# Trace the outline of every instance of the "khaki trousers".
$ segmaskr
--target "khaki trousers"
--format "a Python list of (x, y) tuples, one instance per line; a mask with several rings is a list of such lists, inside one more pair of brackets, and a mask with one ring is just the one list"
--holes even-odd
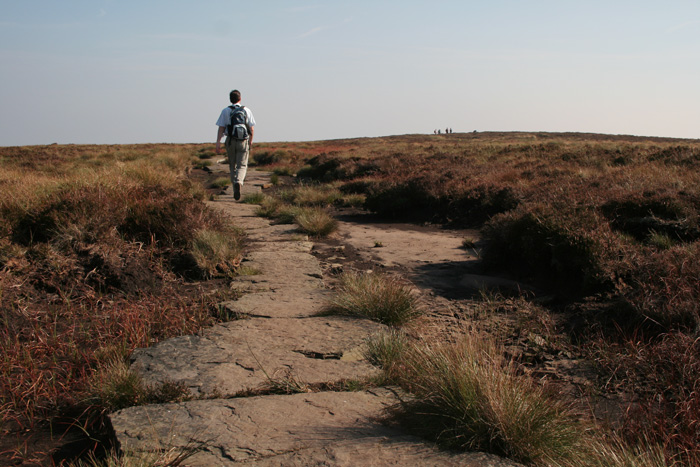
[(237, 140), (226, 137), (225, 145), (229, 161), (230, 175), (232, 183), (238, 183), (243, 186), (247, 171), (249, 152), (249, 144), (248, 140)]

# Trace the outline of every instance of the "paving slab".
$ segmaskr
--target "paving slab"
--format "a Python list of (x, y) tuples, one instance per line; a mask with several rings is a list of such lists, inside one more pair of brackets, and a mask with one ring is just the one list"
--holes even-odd
[[(132, 370), (142, 376), (147, 384), (174, 382), (185, 384), (197, 400), (180, 403), (133, 407), (109, 415), (120, 449), (131, 454), (198, 449), (182, 464), (195, 467), (245, 465), (268, 466), (376, 466), (393, 465), (506, 467), (517, 465), (485, 453), (451, 453), (438, 450), (429, 442), (382, 423), (386, 408), (400, 402), (395, 391), (385, 388), (355, 392), (309, 392), (347, 380), (364, 380), (380, 373), (362, 357), (367, 337), (387, 330), (385, 326), (368, 320), (334, 316), (319, 316), (329, 294), (324, 285), (321, 264), (311, 253), (313, 245), (291, 225), (272, 225), (270, 221), (256, 216), (257, 206), (233, 201), (230, 187), (226, 194), (209, 205), (225, 213), (235, 225), (245, 230), (249, 248), (242, 264), (247, 274), (233, 279), (231, 287), (244, 293), (238, 300), (221, 303), (234, 315), (243, 318), (203, 330), (200, 334), (169, 339), (149, 348), (137, 349), (132, 355)], [(259, 192), (268, 179), (268, 175), (250, 171), (241, 194)], [(273, 385), (294, 386), (299, 394), (240, 397), (270, 390)], [(362, 239), (363, 232), (353, 238)]]
[(383, 424), (381, 420), (386, 408), (398, 402), (396, 394), (386, 388), (371, 391), (351, 392), (327, 392), (190, 402), (130, 408), (112, 415), (112, 421), (123, 450), (137, 452), (201, 446), (185, 463), (190, 466), (275, 465), (303, 466), (316, 465), (358, 466), (409, 465), (503, 467), (517, 465), (494, 456), (482, 453), (454, 453), (439, 451), (430, 443)]
[(237, 300), (227, 301), (220, 304), (234, 316), (245, 317), (287, 318), (316, 316), (324, 310), (332, 294), (328, 289), (320, 288), (289, 288), (282, 290), (278, 288), (273, 291), (262, 291), (255, 293), (246, 293)]
[(208, 329), (201, 336), (184, 336), (166, 340), (152, 347), (136, 350), (132, 355), (132, 370), (141, 375), (147, 384), (158, 384), (168, 381), (185, 384), (195, 397), (230, 396), (246, 391), (258, 390), (276, 382), (293, 381), (303, 384), (317, 384), (372, 377), (378, 373), (377, 369), (362, 359), (357, 358), (367, 338), (386, 329), (383, 325), (371, 321), (337, 317), (313, 317), (304, 319), (284, 318), (271, 319), (261, 318), (238, 320)]

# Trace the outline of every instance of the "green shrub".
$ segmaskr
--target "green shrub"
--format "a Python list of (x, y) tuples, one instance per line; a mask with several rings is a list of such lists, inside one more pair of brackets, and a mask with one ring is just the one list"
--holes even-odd
[(417, 299), (409, 287), (397, 279), (377, 273), (356, 273), (344, 273), (341, 277), (340, 283), (334, 296), (327, 307), (328, 312), (347, 315), (364, 317), (389, 325), (399, 325), (407, 322), (419, 315), (422, 311), (419, 306)]

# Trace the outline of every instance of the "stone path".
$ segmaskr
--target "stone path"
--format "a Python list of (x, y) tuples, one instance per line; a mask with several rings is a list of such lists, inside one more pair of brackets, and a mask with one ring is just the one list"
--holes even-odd
[[(244, 395), (267, 393), (277, 386), (293, 386), (303, 391), (307, 387), (339, 387), (343, 381), (368, 379), (379, 371), (362, 358), (362, 345), (369, 336), (382, 330), (383, 326), (367, 320), (317, 316), (329, 292), (324, 288), (320, 263), (310, 252), (314, 245), (288, 225), (270, 225), (268, 220), (254, 216), (256, 206), (237, 203), (229, 196), (212, 203), (212, 207), (223, 210), (235, 224), (246, 230), (253, 248), (242, 264), (253, 274), (237, 278), (232, 286), (243, 292), (241, 299), (221, 304), (239, 319), (213, 327), (196, 336), (185, 336), (167, 340), (153, 347), (134, 351), (132, 368), (149, 383), (172, 381), (185, 384), (197, 400), (181, 403), (153, 405), (125, 409), (110, 416), (118, 442), (124, 451), (147, 452), (193, 447), (201, 448), (184, 463), (191, 466), (267, 465), (433, 465), (500, 466), (515, 465), (497, 457), (480, 453), (448, 453), (437, 450), (430, 443), (380, 423), (386, 408), (398, 402), (397, 393), (385, 388), (355, 392), (305, 392), (289, 395)], [(267, 180), (267, 175), (250, 171), (242, 195), (259, 189)]]

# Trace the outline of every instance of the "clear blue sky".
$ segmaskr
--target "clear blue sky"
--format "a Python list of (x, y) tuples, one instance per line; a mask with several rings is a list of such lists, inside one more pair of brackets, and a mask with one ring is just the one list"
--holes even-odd
[(215, 122), (233, 87), (241, 90), (244, 104), (254, 110), (257, 141), (296, 141), (428, 132), (450, 126), (456, 131), (567, 131), (700, 138), (700, 1), (623, 1), (609, 0), (375, 1), (73, 0), (0, 0), (0, 146), (67, 143), (214, 142), (216, 132)]

